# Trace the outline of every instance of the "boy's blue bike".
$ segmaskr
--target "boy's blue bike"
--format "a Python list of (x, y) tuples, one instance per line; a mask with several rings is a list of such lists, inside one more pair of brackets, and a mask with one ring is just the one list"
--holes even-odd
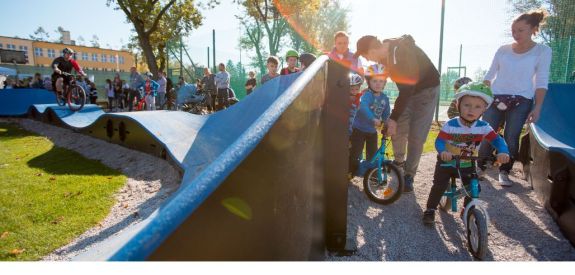
[(360, 164), (360, 171), (366, 171), (362, 173), (364, 178), (363, 181), (364, 191), (372, 201), (385, 205), (390, 204), (397, 200), (401, 195), (404, 184), (404, 178), (402, 173), (400, 170), (391, 160), (387, 159), (385, 154), (387, 138), (382, 135), (381, 145), (374, 156), (371, 161), (362, 161)]
[[(456, 178), (452, 176), (450, 185), (444, 194), (440, 201), (440, 209), (447, 211), (458, 212), (457, 199), (464, 197), (464, 209), (461, 217), (462, 217), (466, 230), (467, 241), (471, 254), (478, 259), (483, 259), (487, 253), (488, 237), (488, 227), (489, 217), (487, 211), (482, 205), (483, 204), (479, 199), (480, 189), (478, 175), (474, 172), (470, 174), (470, 181), (466, 187), (462, 182), (458, 187)], [(460, 164), (460, 160), (471, 160), (475, 169), (478, 157), (468, 156), (454, 156), (455, 164), (441, 164), (441, 166), (448, 167), (453, 167), (457, 169), (459, 179), (461, 179)]]

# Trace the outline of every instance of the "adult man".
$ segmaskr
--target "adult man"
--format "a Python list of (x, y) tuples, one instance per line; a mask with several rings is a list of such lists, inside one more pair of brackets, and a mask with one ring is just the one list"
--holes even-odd
[(128, 105), (129, 111), (133, 111), (134, 99), (140, 100), (141, 96), (138, 90), (138, 89), (144, 82), (144, 80), (142, 76), (136, 71), (136, 67), (131, 67), (130, 69), (131, 75), (130, 73), (129, 86), (129, 92)]
[(159, 85), (158, 92), (157, 90), (158, 102), (160, 110), (164, 109), (165, 105), (166, 93), (167, 80), (163, 71), (160, 71), (159, 73), (159, 77), (157, 81), (157, 82)]
[(218, 99), (217, 111), (224, 109), (229, 107), (228, 90), (230, 87), (230, 74), (226, 70), (225, 64), (221, 63), (218, 65), (219, 72), (216, 74), (215, 79), (217, 90), (217, 101)]
[(62, 93), (65, 86), (69, 85), (70, 78), (64, 77), (63, 73), (71, 73), (73, 68), (80, 76), (86, 76), (82, 69), (76, 61), (72, 58), (74, 51), (70, 48), (64, 48), (62, 52), (63, 56), (58, 57), (53, 60), (51, 67), (53, 68), (54, 72), (52, 75), (52, 85), (53, 90)]
[(356, 57), (361, 55), (368, 60), (384, 64), (389, 72), (390, 77), (396, 84), (399, 90), (399, 95), (395, 102), (390, 118), (387, 122), (387, 135), (392, 137), (393, 148), (396, 161), (404, 164), (405, 182), (404, 192), (412, 192), (414, 179), (423, 149), (433, 118), (433, 113), (439, 92), (439, 72), (427, 56), (415, 43), (414, 39), (409, 35), (405, 35), (398, 38), (386, 39), (380, 42), (375, 36), (364, 36), (357, 41), (357, 48)]
[(331, 59), (336, 61), (344, 65), (354, 71), (358, 73), (362, 73), (362, 66), (361, 61), (357, 58), (359, 57), (354, 55), (349, 49), (349, 37), (346, 33), (342, 31), (338, 31), (334, 36), (334, 47), (331, 52), (328, 53), (328, 55)]

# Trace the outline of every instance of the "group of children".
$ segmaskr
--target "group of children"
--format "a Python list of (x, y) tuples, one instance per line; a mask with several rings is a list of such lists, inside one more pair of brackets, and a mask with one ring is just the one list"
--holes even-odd
[[(483, 139), (489, 141), (497, 150), (496, 158), (499, 163), (505, 163), (509, 161), (509, 151), (504, 139), (495, 132), (488, 123), (479, 119), (493, 102), (493, 96), (489, 87), (482, 83), (473, 82), (468, 77), (457, 79), (454, 85), (456, 91), (455, 98), (450, 107), (448, 112), (450, 119), (442, 127), (435, 142), (438, 157), (434, 174), (433, 183), (423, 215), (423, 223), (429, 225), (434, 224), (435, 216), (435, 211), (443, 194), (448, 186), (450, 178), (459, 174), (455, 168), (441, 165), (452, 162), (453, 155), (468, 156), (477, 156), (479, 145)], [(350, 108), (349, 125), (350, 144), (349, 155), (349, 174), (353, 175), (357, 172), (362, 152), (365, 145), (367, 159), (371, 159), (377, 150), (377, 136), (379, 128), (383, 132), (384, 125), (390, 115), (390, 108), (389, 99), (383, 92), (388, 76), (384, 67), (379, 64), (368, 66), (364, 73), (368, 88), (362, 91), (363, 77), (355, 73), (349, 74), (350, 88), (350, 97), (349, 104)], [(460, 164), (460, 170), (463, 183), (468, 186), (471, 174), (476, 172), (474, 161), (462, 160)], [(469, 201), (465, 199), (464, 204)]]
[[(288, 50), (285, 55), (285, 59), (287, 66), (281, 69), (279, 74), (277, 71), (280, 61), (278, 57), (274, 56), (269, 56), (266, 62), (267, 74), (263, 75), (260, 82), (262, 84), (278, 76), (282, 75), (286, 75), (299, 72), (304, 70), (311, 65), (316, 58), (315, 55), (308, 53), (303, 53), (300, 55), (297, 51), (293, 50)], [(297, 67), (298, 60), (300, 63), (300, 67)]]

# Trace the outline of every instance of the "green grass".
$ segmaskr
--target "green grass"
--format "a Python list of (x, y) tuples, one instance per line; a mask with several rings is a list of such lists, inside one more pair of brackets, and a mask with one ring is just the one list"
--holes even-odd
[(7, 261), (37, 260), (69, 242), (103, 219), (108, 213), (114, 202), (113, 194), (125, 183), (126, 177), (96, 161), (86, 159), (76, 152), (54, 146), (48, 139), (23, 130), (14, 124), (0, 123), (0, 205), (0, 260)]
[[(441, 128), (442, 127), (438, 126), (434, 121), (431, 126), (431, 128), (428, 134), (428, 136), (424, 145), (423, 152), (424, 154), (427, 153), (436, 151), (435, 146), (435, 140), (437, 137)], [(392, 146), (391, 142), (390, 141), (388, 145), (386, 148), (386, 157), (392, 159), (394, 158)], [(378, 135), (378, 149), (381, 145), (381, 135)], [(365, 151), (365, 146), (364, 148), (364, 153)], [(388, 141), (390, 140), (389, 138)]]

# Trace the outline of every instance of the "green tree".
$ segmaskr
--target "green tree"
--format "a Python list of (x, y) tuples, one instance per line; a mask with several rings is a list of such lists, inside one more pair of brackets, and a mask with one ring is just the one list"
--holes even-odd
[(234, 91), (238, 99), (241, 99), (246, 96), (246, 92), (244, 84), (247, 79), (247, 74), (241, 63), (234, 64), (232, 60), (228, 60), (226, 65), (226, 69), (230, 75), (230, 86)]
[(91, 40), (90, 41), (92, 47), (98, 47), (98, 48), (100, 47), (99, 38), (97, 35), (93, 35)]
[[(158, 71), (165, 69), (166, 53), (166, 42), (178, 37), (183, 36), (191, 31), (201, 25), (203, 18), (197, 7), (203, 4), (193, 0), (168, 0), (164, 1), (154, 0), (143, 1), (139, 0), (108, 0), (107, 5), (117, 4), (114, 7), (121, 10), (126, 14), (127, 20), (133, 24), (135, 32), (135, 37), (141, 50), (141, 54), (152, 73), (156, 76)], [(213, 0), (208, 0), (206, 4), (212, 7), (220, 2)]]
[(50, 36), (48, 32), (42, 27), (40, 25), (34, 33), (34, 35), (29, 35), (30, 39), (37, 41), (48, 41), (48, 40)]
[(551, 47), (553, 51), (553, 58), (551, 66), (551, 81), (556, 82), (564, 82), (568, 81), (569, 76), (575, 68), (575, 1), (571, 0), (508, 0), (512, 6), (513, 16), (514, 19), (518, 14), (539, 8), (545, 8), (549, 13), (546, 24), (541, 27), (540, 32), (544, 43)]

